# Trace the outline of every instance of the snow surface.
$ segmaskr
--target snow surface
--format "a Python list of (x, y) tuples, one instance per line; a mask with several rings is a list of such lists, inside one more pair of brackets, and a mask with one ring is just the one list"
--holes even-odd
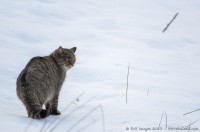
[[(194, 122), (190, 127), (200, 129), (200, 110), (184, 116), (183, 114), (200, 108), (200, 30), (200, 0), (104, 0), (27, 0), (29, 1), (21, 0), (12, 1), (6, 0), (0, 0), (0, 11), (0, 102), (0, 132), (37, 132), (41, 131), (70, 132), (129, 132), (132, 127), (150, 128), (160, 126), (164, 132), (166, 127), (184, 127)], [(16, 78), (27, 63), (32, 57), (49, 55), (53, 51), (61, 45), (66, 48), (77, 47), (77, 61), (75, 67), (68, 71), (68, 77), (62, 89), (59, 102), (59, 108), (62, 113), (60, 116), (51, 116), (43, 120), (33, 120), (28, 118), (24, 107), (16, 95)], [(180, 13), (165, 33), (161, 33), (163, 29), (177, 12)], [(128, 102), (126, 105), (126, 86), (128, 67), (130, 61), (130, 67), (128, 93)], [(161, 121), (162, 112), (163, 116)]]

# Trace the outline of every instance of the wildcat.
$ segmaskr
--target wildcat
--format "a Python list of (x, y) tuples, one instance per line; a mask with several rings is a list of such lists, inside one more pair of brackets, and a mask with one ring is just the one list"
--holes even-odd
[[(48, 56), (40, 57), (35, 57), (30, 60), (26, 66), (22, 71), (19, 76), (18, 75), (16, 86), (17, 84), (17, 95), (22, 102), (25, 106), (27, 111), (28, 117), (39, 119), (44, 118), (50, 115), (59, 115), (60, 113), (58, 109), (57, 110), (58, 104), (59, 93), (65, 79), (67, 70), (68, 70), (74, 66), (76, 60), (75, 55), (76, 47), (70, 48), (72, 49), (68, 49), (62, 48), (61, 46), (57, 49), (54, 52)], [(44, 104), (46, 109), (41, 109)]]

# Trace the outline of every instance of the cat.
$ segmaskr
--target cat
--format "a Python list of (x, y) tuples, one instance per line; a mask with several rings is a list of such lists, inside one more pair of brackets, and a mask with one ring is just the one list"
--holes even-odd
[[(17, 95), (22, 102), (25, 106), (28, 116), (28, 117), (36, 119), (40, 119), (45, 118), (50, 115), (60, 115), (60, 111), (57, 109), (58, 105), (59, 92), (60, 92), (63, 83), (65, 79), (67, 70), (68, 70), (74, 66), (76, 59), (75, 55), (76, 47), (69, 49), (64, 48), (60, 47), (53, 52), (53, 53), (48, 56), (40, 57), (35, 57), (30, 60), (26, 66), (22, 71), (18, 77), (17, 79), (16, 86)], [(46, 109), (41, 109), (44, 104)]]

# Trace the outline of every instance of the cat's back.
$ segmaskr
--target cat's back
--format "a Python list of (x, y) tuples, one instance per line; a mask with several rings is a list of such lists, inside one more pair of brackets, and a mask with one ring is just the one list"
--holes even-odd
[(20, 86), (24, 86), (24, 87), (28, 85), (43, 85), (44, 83), (51, 82), (53, 78), (56, 81), (55, 79), (59, 78), (59, 75), (60, 77), (62, 72), (61, 69), (53, 58), (49, 56), (44, 56), (46, 57), (35, 57), (30, 60), (26, 66), (22, 71), (18, 77), (17, 81), (17, 85)]

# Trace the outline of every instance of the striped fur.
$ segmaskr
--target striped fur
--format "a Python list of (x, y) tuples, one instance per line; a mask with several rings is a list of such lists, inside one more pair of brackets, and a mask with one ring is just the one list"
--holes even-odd
[[(27, 111), (28, 117), (39, 119), (44, 118), (50, 115), (59, 115), (60, 113), (57, 108), (58, 107), (58, 103), (59, 93), (63, 83), (65, 79), (67, 70), (73, 67), (76, 60), (76, 59), (74, 54), (76, 50), (76, 46), (70, 49), (65, 49), (61, 47), (60, 47), (48, 56), (42, 57), (35, 57), (30, 60), (26, 66), (22, 71), (18, 77), (17, 80), (17, 95), (22, 102), (25, 106)], [(41, 109), (44, 104), (46, 109)]]

